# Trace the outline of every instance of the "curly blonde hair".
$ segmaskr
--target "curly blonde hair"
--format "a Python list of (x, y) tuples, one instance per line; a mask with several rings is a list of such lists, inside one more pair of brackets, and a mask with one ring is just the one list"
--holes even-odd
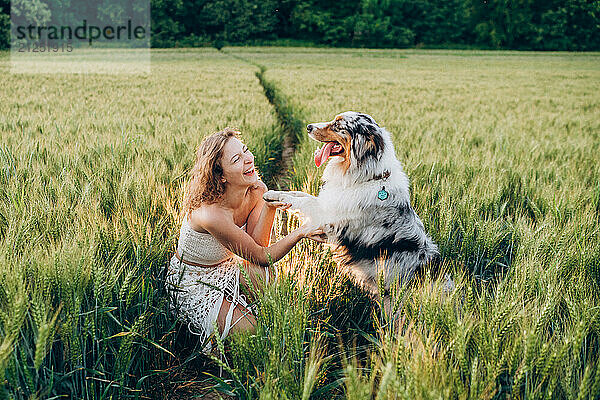
[(192, 211), (204, 203), (215, 203), (225, 193), (225, 183), (221, 181), (223, 171), (221, 163), (221, 159), (225, 143), (232, 137), (239, 138), (240, 132), (232, 128), (227, 128), (209, 136), (204, 139), (198, 147), (196, 151), (196, 161), (190, 172), (190, 178), (185, 192), (182, 212), (185, 217)]

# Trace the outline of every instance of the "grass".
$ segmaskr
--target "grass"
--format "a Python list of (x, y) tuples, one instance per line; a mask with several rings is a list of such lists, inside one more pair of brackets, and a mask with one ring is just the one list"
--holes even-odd
[[(153, 50), (151, 75), (10, 75), (6, 52), (0, 60), (5, 83), (0, 94), (0, 367), (3, 397), (22, 399), (61, 396), (77, 398), (166, 398), (205, 371), (215, 389), (244, 398), (280, 399), (337, 398), (361, 399), (432, 398), (597, 398), (600, 394), (599, 354), (600, 350), (600, 175), (599, 154), (600, 56), (596, 53), (556, 53), (429, 50), (370, 50), (231, 47), (221, 52), (210, 50)], [(301, 133), (304, 123), (331, 120), (336, 113), (352, 109), (369, 113), (393, 134), (397, 153), (411, 179), (412, 203), (440, 250), (458, 288), (444, 296), (440, 281), (430, 277), (396, 290), (395, 298), (401, 317), (396, 333), (376, 302), (369, 299), (334, 265), (326, 248), (304, 241), (277, 265), (282, 279), (260, 296), (259, 326), (254, 334), (233, 336), (226, 344), (229, 356), (221, 361), (202, 358), (165, 306), (162, 270), (176, 243), (185, 173), (193, 161), (193, 151), (203, 136), (227, 126), (240, 127), (269, 185), (274, 186), (285, 135), (294, 134), (297, 140), (290, 186), (317, 193), (320, 173), (311, 162), (316, 144)], [(277, 234), (296, 221), (277, 218)]]
[[(154, 53), (152, 76), (71, 75), (9, 75), (6, 60), (1, 66), (5, 75), (0, 104), (0, 251), (1, 369), (4, 393), (18, 398), (49, 397), (61, 394), (76, 398), (132, 397), (141, 395), (152, 375), (165, 374), (173, 359), (174, 321), (166, 312), (161, 270), (172, 251), (178, 234), (179, 209), (187, 172), (194, 160), (194, 150), (204, 135), (231, 125), (242, 130), (263, 168), (270, 164), (269, 158), (277, 154), (278, 135), (275, 115), (255, 80), (254, 69), (211, 50), (178, 52), (159, 52)], [(226, 79), (235, 73), (235, 83)]]

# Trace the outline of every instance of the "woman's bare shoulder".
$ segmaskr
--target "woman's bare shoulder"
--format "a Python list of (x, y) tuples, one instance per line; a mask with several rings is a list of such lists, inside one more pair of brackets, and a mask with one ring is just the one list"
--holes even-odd
[(199, 232), (207, 232), (212, 228), (221, 224), (228, 218), (232, 218), (222, 208), (215, 204), (206, 204), (194, 210), (190, 213), (189, 222), (191, 228)]

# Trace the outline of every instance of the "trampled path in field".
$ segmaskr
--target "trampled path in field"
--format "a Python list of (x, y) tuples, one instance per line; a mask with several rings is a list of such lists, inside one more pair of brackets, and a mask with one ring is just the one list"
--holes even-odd
[(267, 67), (237, 54), (221, 50), (225, 54), (254, 66), (260, 70), (255, 73), (259, 82), (263, 89), (265, 95), (269, 102), (274, 108), (278, 120), (281, 127), (281, 133), (283, 137), (281, 141), (282, 147), (277, 161), (278, 169), (273, 175), (273, 183), (282, 190), (289, 190), (289, 174), (292, 170), (294, 157), (298, 143), (304, 129), (304, 124), (300, 109), (291, 102), (285, 94), (277, 86), (273, 81), (267, 79), (266, 75)]

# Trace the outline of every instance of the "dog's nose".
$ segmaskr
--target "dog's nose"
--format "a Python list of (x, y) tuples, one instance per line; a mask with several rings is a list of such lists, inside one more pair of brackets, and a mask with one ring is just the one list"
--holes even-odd
[(308, 125), (307, 126), (307, 131), (308, 133), (312, 132), (312, 131), (314, 128), (315, 127), (311, 124), (310, 124)]

